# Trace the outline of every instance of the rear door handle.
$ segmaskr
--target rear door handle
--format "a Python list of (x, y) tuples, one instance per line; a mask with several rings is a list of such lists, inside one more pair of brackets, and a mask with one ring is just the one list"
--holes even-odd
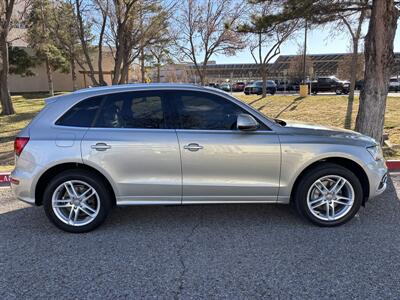
[(191, 143), (189, 144), (184, 146), (184, 149), (194, 152), (199, 150), (204, 148), (203, 147), (203, 146), (200, 145), (196, 143)]
[(91, 148), (96, 150), (99, 151), (105, 151), (111, 148), (111, 146), (106, 144), (107, 143), (98, 143), (94, 145), (91, 145)]

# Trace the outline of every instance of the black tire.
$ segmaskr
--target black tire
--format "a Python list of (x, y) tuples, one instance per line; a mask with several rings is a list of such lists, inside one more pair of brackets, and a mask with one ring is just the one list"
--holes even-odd
[[(309, 170), (304, 174), (303, 174), (295, 188), (293, 200), (296, 208), (299, 214), (314, 224), (324, 227), (331, 227), (341, 225), (352, 219), (358, 211), (362, 203), (363, 197), (363, 190), (360, 181), (354, 173), (342, 166), (331, 163), (322, 163)], [(340, 176), (347, 180), (351, 185), (354, 191), (354, 200), (353, 205), (348, 212), (337, 220), (329, 220), (331, 221), (322, 220), (313, 215), (307, 204), (307, 198), (308, 192), (313, 184), (315, 182), (320, 178), (330, 175), (335, 175)]]
[(336, 95), (342, 95), (343, 93), (343, 89), (337, 88), (335, 91)]
[(318, 94), (318, 90), (312, 90), (313, 95), (317, 95)]
[[(84, 233), (93, 230), (102, 224), (111, 210), (113, 205), (111, 192), (107, 189), (103, 179), (93, 172), (81, 169), (74, 169), (72, 170), (68, 170), (61, 173), (54, 177), (49, 183), (44, 192), (43, 199), (43, 204), (46, 215), (51, 222), (57, 227), (62, 230), (73, 233)], [(88, 224), (80, 226), (75, 226), (67, 224), (58, 218), (53, 209), (52, 204), (52, 196), (55, 191), (62, 183), (71, 180), (77, 180), (82, 181), (88, 184), (97, 192), (99, 199), (100, 207), (96, 217)]]

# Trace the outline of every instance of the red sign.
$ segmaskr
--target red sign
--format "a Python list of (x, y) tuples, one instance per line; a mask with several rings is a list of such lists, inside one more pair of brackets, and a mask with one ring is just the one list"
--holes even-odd
[(10, 182), (10, 174), (8, 173), (0, 173), (0, 184), (9, 184)]
[(390, 172), (391, 171), (400, 171), (400, 160), (388, 160), (390, 161), (386, 161), (386, 164)]

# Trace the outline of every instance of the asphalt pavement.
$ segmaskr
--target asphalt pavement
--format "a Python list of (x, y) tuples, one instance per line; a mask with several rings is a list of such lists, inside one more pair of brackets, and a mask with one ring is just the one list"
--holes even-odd
[(210, 299), (276, 298), (289, 299), (400, 299), (400, 202), (391, 181), (388, 190), (381, 196), (370, 201), (349, 224), (334, 228), (318, 228), (300, 219), (290, 207), (282, 205), (223, 205), (187, 206), (131, 207), (115, 209), (104, 225), (94, 232), (83, 234), (68, 234), (57, 229), (48, 222), (41, 207), (32, 207), (15, 199), (8, 189), (0, 189), (0, 299), (30, 299), (34, 298), (81, 299), (117, 298)]

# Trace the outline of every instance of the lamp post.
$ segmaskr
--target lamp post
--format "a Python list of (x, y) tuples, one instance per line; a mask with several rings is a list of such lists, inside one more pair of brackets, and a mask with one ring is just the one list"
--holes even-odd
[(308, 23), (306, 18), (305, 23), (305, 27), (304, 44), (303, 63), (303, 78), (302, 83), (300, 86), (300, 95), (301, 97), (305, 97), (308, 95), (309, 91), (308, 84), (307, 86), (306, 69), (306, 64), (307, 46), (307, 39)]
[(303, 59), (303, 84), (307, 83), (306, 82), (306, 64), (307, 46), (307, 40), (308, 26), (308, 22), (306, 18), (305, 23), (305, 27), (304, 42)]

